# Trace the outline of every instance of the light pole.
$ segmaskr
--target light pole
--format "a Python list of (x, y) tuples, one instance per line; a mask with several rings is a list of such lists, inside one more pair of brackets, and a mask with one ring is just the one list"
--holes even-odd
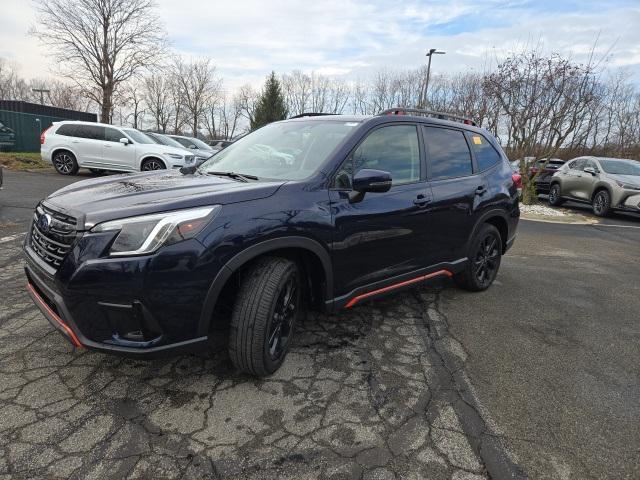
[(425, 55), (429, 58), (428, 61), (427, 71), (425, 85), (423, 91), (420, 96), (420, 103), (419, 107), (423, 109), (426, 105), (427, 96), (427, 92), (430, 76), (430, 71), (432, 56), (434, 54), (444, 54), (447, 52), (441, 51), (436, 50), (438, 49), (433, 48)]

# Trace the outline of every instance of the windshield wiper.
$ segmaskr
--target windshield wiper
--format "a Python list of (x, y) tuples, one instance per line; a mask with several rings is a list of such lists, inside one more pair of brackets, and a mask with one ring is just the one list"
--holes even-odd
[(246, 174), (242, 174), (234, 172), (215, 171), (213, 172), (206, 172), (207, 175), (225, 176), (245, 182), (247, 182), (250, 180), (258, 180), (257, 176)]

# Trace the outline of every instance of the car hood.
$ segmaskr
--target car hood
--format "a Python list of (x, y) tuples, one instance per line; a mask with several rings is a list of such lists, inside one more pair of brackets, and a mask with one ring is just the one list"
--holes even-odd
[(640, 186), (640, 176), (634, 175), (611, 174), (607, 174), (608, 177), (616, 181), (617, 181), (629, 184), (636, 186)]
[(149, 143), (145, 144), (136, 144), (136, 148), (138, 153), (142, 151), (149, 153), (166, 154), (176, 154), (184, 156), (187, 155), (194, 155), (191, 152), (187, 153), (186, 149), (160, 144), (152, 143), (154, 144)]
[(85, 225), (89, 228), (98, 223), (119, 218), (214, 204), (227, 204), (261, 199), (273, 195), (284, 182), (242, 182), (228, 178), (201, 174), (183, 174), (179, 171), (161, 171), (127, 175), (119, 175), (76, 182), (53, 193), (42, 202), (47, 206), (78, 219), (79, 230)]

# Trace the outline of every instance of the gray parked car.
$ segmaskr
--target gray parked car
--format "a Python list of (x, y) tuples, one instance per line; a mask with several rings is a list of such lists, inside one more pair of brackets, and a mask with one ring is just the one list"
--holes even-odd
[(552, 177), (550, 182), (549, 203), (554, 206), (562, 204), (566, 200), (572, 200), (592, 204), (594, 213), (599, 216), (606, 216), (613, 210), (640, 212), (640, 162), (634, 160), (594, 157), (579, 157), (564, 164)]

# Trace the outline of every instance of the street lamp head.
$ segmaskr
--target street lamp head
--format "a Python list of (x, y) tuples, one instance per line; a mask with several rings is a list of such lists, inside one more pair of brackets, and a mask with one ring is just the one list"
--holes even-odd
[(429, 57), (434, 54), (444, 54), (447, 52), (441, 51), (436, 50), (438, 49), (433, 48), (429, 50), (429, 52), (425, 55), (428, 57)]

